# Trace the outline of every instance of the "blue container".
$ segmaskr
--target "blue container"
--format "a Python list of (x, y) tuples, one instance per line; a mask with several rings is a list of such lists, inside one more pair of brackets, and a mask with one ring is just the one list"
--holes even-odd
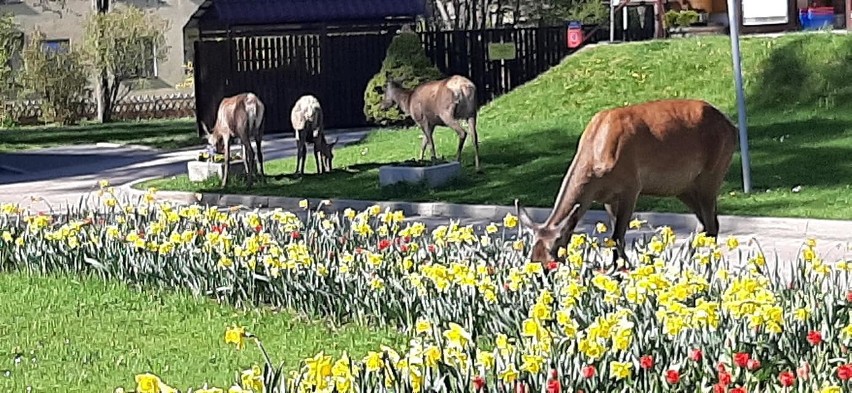
[(803, 30), (819, 30), (827, 27), (832, 28), (835, 21), (835, 17), (833, 13), (820, 13), (822, 12), (815, 13), (810, 10), (800, 10), (799, 15), (799, 19), (802, 26)]

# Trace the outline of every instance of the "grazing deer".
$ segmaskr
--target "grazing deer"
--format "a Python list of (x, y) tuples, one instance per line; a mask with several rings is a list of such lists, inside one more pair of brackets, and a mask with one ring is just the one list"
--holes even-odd
[(613, 238), (616, 244), (613, 263), (620, 257), (626, 262), (624, 238), (639, 195), (666, 197), (675, 196), (694, 212), (707, 235), (718, 236), (717, 196), (730, 165), (737, 143), (737, 129), (725, 115), (708, 103), (700, 100), (675, 99), (654, 101), (601, 111), (593, 117), (580, 138), (575, 156), (564, 178), (550, 216), (542, 225), (534, 223), (516, 199), (515, 203), (521, 223), (533, 236), (530, 258), (535, 261), (550, 261), (560, 246), (567, 244), (576, 225), (594, 201), (603, 203), (610, 217), (614, 221)]
[[(206, 134), (209, 147), (216, 153), (224, 153), (224, 164), (222, 182), (222, 187), (227, 186), (230, 162), (230, 147), (232, 138), (238, 138), (242, 144), (243, 160), (246, 169), (247, 183), (249, 189), (253, 184), (254, 176), (259, 169), (261, 181), (266, 183), (262, 150), (261, 146), (263, 135), (262, 125), (265, 107), (261, 100), (254, 93), (242, 93), (237, 95), (224, 98), (219, 105), (215, 124), (212, 130), (208, 129), (207, 125), (201, 121), (201, 126)], [(252, 139), (256, 145), (256, 152), (251, 145)]]
[(334, 142), (328, 143), (325, 138), (324, 131), (324, 120), (322, 108), (317, 98), (311, 95), (304, 95), (296, 102), (291, 112), (291, 122), (294, 129), (297, 142), (297, 160), (295, 173), (303, 175), (305, 165), (307, 149), (306, 144), (311, 143), (314, 147), (314, 153), (318, 174), (332, 171), (333, 149), (339, 139), (335, 139)]
[[(436, 153), (433, 138), (433, 134), (435, 126), (447, 126), (457, 132), (459, 140), (456, 160), (460, 162), (462, 150), (468, 133), (461, 127), (460, 120), (467, 120), (470, 131), (473, 136), (475, 155), (475, 169), (480, 172), (479, 146), (478, 135), (476, 126), (478, 106), (476, 100), (476, 87), (470, 80), (462, 76), (455, 75), (445, 79), (423, 83), (413, 89), (406, 89), (397, 82), (388, 77), (388, 82), (384, 89), (383, 99), (380, 105), (381, 110), (386, 110), (396, 105), (407, 115), (411, 117), (421, 128), (425, 136), (421, 146), (420, 160), (424, 159), (426, 145), (431, 145), (431, 158), (436, 160)], [(382, 88), (376, 88), (379, 93)]]

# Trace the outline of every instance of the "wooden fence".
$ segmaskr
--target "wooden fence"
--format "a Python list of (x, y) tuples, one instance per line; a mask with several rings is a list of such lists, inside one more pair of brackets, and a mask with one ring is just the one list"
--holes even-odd
[[(559, 63), (566, 57), (580, 48), (568, 48), (566, 26), (507, 29), (498, 29), (425, 32), (419, 34), (428, 57), (446, 75), (458, 74), (466, 76), (476, 83), (479, 103), (483, 104), (531, 80)], [(598, 42), (608, 38), (608, 30), (601, 29), (586, 40), (585, 44)], [(582, 26), (586, 33), (591, 32), (595, 26)]]
[[(195, 113), (195, 98), (193, 93), (177, 93), (175, 94), (136, 96), (129, 96), (115, 105), (113, 113), (113, 119), (118, 120), (167, 119), (186, 117), (193, 117)], [(42, 112), (39, 100), (25, 100), (5, 103), (4, 113), (21, 125), (28, 125), (39, 124)], [(79, 119), (92, 120), (97, 117), (97, 103), (91, 99), (85, 99), (78, 108)]]

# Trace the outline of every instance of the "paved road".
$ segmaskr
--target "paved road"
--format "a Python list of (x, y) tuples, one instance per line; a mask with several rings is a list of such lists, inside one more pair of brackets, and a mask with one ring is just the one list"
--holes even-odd
[[(164, 153), (146, 148), (102, 145), (97, 147), (64, 147), (17, 154), (0, 154), (0, 203), (16, 202), (47, 210), (47, 204), (57, 207), (67, 204), (76, 205), (82, 196), (96, 189), (98, 180), (105, 179), (117, 186), (142, 178), (169, 176), (186, 172), (185, 162), (193, 157), (200, 147)], [(795, 258), (807, 236), (819, 239), (818, 249), (825, 261), (852, 260), (849, 246), (852, 241), (852, 222), (836, 221), (776, 219), (748, 219), (737, 217), (721, 217), (722, 239), (734, 234), (744, 242), (754, 237), (763, 248), (770, 262), (776, 258), (790, 260)], [(266, 158), (270, 160), (295, 155), (295, 144), (293, 138), (268, 138), (264, 146)], [(657, 226), (670, 225), (680, 238), (686, 238), (695, 228), (694, 224), (670, 222), (664, 217), (649, 223)], [(352, 144), (363, 138), (368, 131), (338, 133), (341, 144)], [(408, 219), (422, 221), (432, 228), (450, 222), (447, 217), (411, 217)], [(460, 218), (461, 224), (483, 227), (491, 220), (472, 218)], [(594, 223), (588, 220), (578, 230), (590, 231)], [(628, 242), (644, 233), (631, 231)], [(44, 202), (32, 201), (32, 197), (42, 197)]]
[[(186, 172), (186, 161), (193, 159), (202, 146), (167, 152), (136, 146), (72, 146), (0, 155), (0, 203), (13, 202), (45, 207), (47, 203), (56, 208), (67, 204), (76, 205), (82, 196), (97, 188), (98, 181), (108, 179), (112, 185), (118, 186), (143, 178), (172, 176)], [(267, 136), (263, 145), (265, 161), (296, 155), (295, 142), (293, 137)], [(339, 137), (339, 146), (355, 143), (366, 137), (368, 131), (361, 130), (333, 134)], [(43, 202), (31, 202), (34, 197), (43, 198)], [(314, 164), (310, 158), (307, 168)]]

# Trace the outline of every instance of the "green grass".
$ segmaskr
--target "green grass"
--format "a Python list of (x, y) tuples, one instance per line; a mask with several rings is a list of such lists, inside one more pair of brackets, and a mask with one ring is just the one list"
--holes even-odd
[(206, 382), (219, 387), (232, 386), (236, 373), (255, 364), (262, 365), (262, 355), (252, 343), (240, 352), (223, 341), (224, 330), (232, 323), (242, 324), (261, 337), (274, 362), (285, 361), (289, 369), (294, 369), (300, 360), (323, 350), (338, 356), (344, 349), (354, 356), (361, 356), (383, 344), (399, 348), (402, 335), (386, 331), (347, 326), (335, 331), (322, 323), (307, 322), (289, 314), (261, 310), (241, 311), (209, 301), (202, 301), (183, 293), (157, 293), (132, 289), (122, 285), (95, 280), (60, 277), (29, 276), (23, 273), (0, 274), (0, 392), (22, 392), (31, 386), (34, 392), (112, 392), (119, 385), (129, 390), (135, 388), (134, 375), (150, 371), (162, 377), (165, 382), (183, 391), (190, 387), (199, 388)]
[(67, 145), (106, 143), (133, 144), (163, 149), (174, 149), (204, 144), (197, 134), (195, 124), (192, 119), (185, 118), (173, 120), (155, 120), (131, 122), (118, 122), (105, 124), (95, 123), (85, 123), (75, 126), (57, 126), (25, 127), (5, 129), (0, 130), (0, 153)]
[[(378, 188), (378, 165), (411, 159), (419, 155), (419, 129), (383, 130), (369, 136), (362, 144), (340, 149), (335, 156), (335, 173), (325, 176), (308, 175), (301, 179), (280, 176), (265, 186), (258, 186), (250, 192), (264, 195), (381, 200), (435, 201), (510, 205), (516, 197), (529, 206), (551, 207), (563, 176), (572, 159), (580, 133), (595, 112), (611, 107), (663, 98), (700, 98), (710, 101), (736, 120), (736, 111), (729, 38), (724, 36), (667, 40), (598, 47), (569, 57), (560, 65), (531, 82), (499, 98), (482, 109), (479, 124), (484, 175), (474, 173), (470, 137), (463, 156), (464, 177), (439, 190), (409, 187)], [(829, 34), (795, 34), (776, 38), (744, 38), (741, 45), (747, 101), (754, 193), (743, 196), (740, 157), (737, 152), (719, 200), (721, 214), (852, 219), (852, 84), (852, 36)], [(182, 177), (158, 180), (140, 186), (174, 190), (219, 191), (213, 182), (197, 185)], [(643, 211), (687, 212), (686, 208), (676, 199), (641, 198), (636, 209)], [(457, 141), (454, 131), (439, 127), (435, 135), (439, 154), (453, 159)], [(268, 163), (268, 174), (292, 173), (296, 163), (292, 158)], [(223, 192), (246, 193), (247, 189), (235, 185)], [(306, 170), (315, 172), (311, 160)]]

